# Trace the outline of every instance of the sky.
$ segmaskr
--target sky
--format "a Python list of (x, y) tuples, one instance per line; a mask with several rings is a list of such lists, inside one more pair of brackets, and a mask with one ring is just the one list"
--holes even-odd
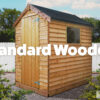
[(72, 14), (76, 15), (80, 17), (93, 17), (99, 19), (100, 19), (100, 0), (0, 0), (0, 9), (5, 8), (12, 8), (10, 9), (16, 8), (18, 10), (23, 11), (27, 4), (27, 3), (31, 3), (41, 6), (57, 10)]

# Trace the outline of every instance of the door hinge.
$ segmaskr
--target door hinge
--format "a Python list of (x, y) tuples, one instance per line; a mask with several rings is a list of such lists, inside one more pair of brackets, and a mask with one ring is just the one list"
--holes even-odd
[(36, 22), (39, 22), (39, 18), (36, 18)]
[(39, 81), (37, 81), (33, 83), (40, 85), (40, 82)]

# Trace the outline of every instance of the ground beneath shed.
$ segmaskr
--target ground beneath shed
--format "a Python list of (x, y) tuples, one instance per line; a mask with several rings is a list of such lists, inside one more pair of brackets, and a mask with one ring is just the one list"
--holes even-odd
[[(79, 98), (80, 96), (80, 94), (81, 96), (85, 87), (85, 85), (81, 86), (77, 88), (72, 89), (63, 93), (56, 95), (52, 97), (47, 97), (49, 98), (41, 96), (35, 93), (34, 93), (30, 95), (25, 96), (27, 97), (27, 100), (75, 100)], [(15, 74), (13, 73), (7, 73), (6, 72), (5, 77), (9, 79), (11, 84), (14, 83), (15, 83)], [(14, 89), (18, 89), (20, 88), (17, 88), (15, 85)]]

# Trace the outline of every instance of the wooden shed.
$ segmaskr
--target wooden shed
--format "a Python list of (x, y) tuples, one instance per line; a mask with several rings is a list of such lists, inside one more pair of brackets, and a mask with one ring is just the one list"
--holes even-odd
[[(88, 55), (83, 56), (79, 56), (78, 54), (75, 56), (69, 56), (71, 55), (64, 56), (60, 55), (60, 56), (55, 55), (54, 49), (52, 46), (52, 55), (50, 56), (43, 56), (42, 54), (39, 56), (20, 56), (16, 55), (16, 86), (27, 89), (34, 90), (35, 92), (40, 94), (44, 96), (52, 96), (54, 95), (65, 91), (76, 87), (87, 83), (86, 79), (90, 77), (91, 77), (92, 71), (92, 57)], [(45, 46), (49, 44), (53, 45), (54, 44), (63, 44), (63, 45), (67, 44), (70, 46), (80, 47), (81, 46), (90, 47), (92, 44), (92, 25), (89, 23), (85, 21), (74, 15), (54, 10), (42, 7), (36, 5), (28, 4), (26, 8), (19, 17), (16, 21), (14, 25), (16, 30), (16, 48), (24, 44), (27, 44), (27, 46), (35, 46), (33, 47), (41, 46)]]

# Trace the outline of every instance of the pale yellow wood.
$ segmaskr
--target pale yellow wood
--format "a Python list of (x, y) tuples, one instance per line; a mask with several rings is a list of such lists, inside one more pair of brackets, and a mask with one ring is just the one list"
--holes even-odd
[[(23, 79), (23, 84), (30, 86), (32, 86), (38, 88), (39, 88), (39, 85), (35, 83), (39, 81), (39, 67), (40, 69), (39, 64), (39, 59), (36, 58), (40, 58), (35, 56), (29, 56), (27, 55), (23, 57), (23, 66), (22, 64), (23, 68), (22, 75), (23, 73), (22, 77), (23, 75), (22, 81)], [(39, 32), (38, 34), (39, 30), (38, 25), (40, 24), (36, 23), (36, 16), (31, 16), (29, 17), (24, 17), (23, 20), (23, 25), (24, 23), (23, 27), (23, 31), (24, 29), (23, 34), (23, 39), (22, 44), (24, 43), (28, 46), (26, 47), (32, 46), (37, 47), (35, 46), (39, 46)], [(28, 48), (27, 49), (28, 51)]]

